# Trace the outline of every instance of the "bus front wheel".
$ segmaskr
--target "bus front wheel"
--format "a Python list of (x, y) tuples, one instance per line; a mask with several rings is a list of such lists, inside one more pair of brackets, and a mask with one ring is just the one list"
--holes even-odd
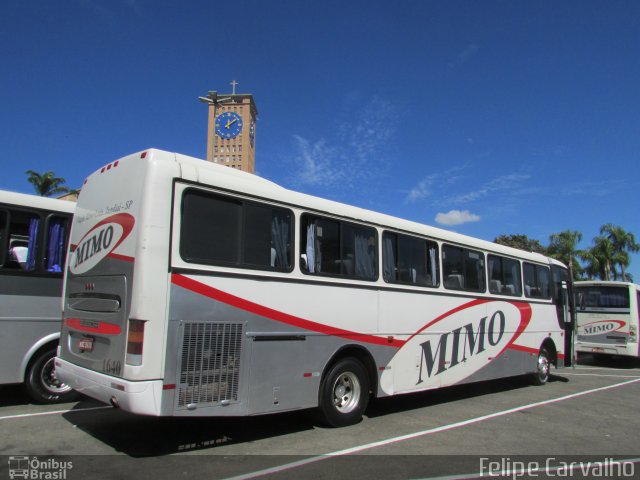
[(545, 348), (541, 348), (538, 355), (536, 366), (536, 370), (533, 374), (533, 383), (536, 385), (542, 385), (546, 384), (549, 378), (551, 362), (550, 357), (548, 352)]
[(360, 361), (354, 358), (344, 358), (333, 365), (325, 375), (320, 385), (319, 402), (319, 412), (322, 420), (331, 427), (340, 427), (356, 424), (360, 421), (369, 402), (369, 379), (365, 368)]
[(72, 401), (78, 398), (79, 394), (71, 389), (68, 385), (64, 384), (57, 379), (55, 375), (55, 364), (56, 348), (51, 349), (46, 349), (38, 353), (31, 361), (26, 375), (25, 384), (27, 392), (34, 401), (41, 404), (48, 403), (59, 403)]

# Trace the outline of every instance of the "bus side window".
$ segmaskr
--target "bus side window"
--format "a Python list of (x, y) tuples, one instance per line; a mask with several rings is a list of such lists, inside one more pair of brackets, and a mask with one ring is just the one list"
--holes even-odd
[(359, 225), (332, 219), (303, 214), (301, 224), (300, 238), (301, 242), (301, 267), (304, 273), (320, 275), (341, 276), (355, 279), (368, 280), (375, 280), (378, 274), (377, 269), (377, 238), (375, 229)]
[(45, 245), (45, 269), (50, 272), (62, 272), (64, 265), (66, 250), (66, 244), (69, 228), (69, 218), (53, 215), (49, 217), (46, 232)]
[(525, 293), (526, 296), (532, 298), (551, 298), (550, 283), (550, 271), (548, 267), (539, 265), (530, 264), (525, 262), (523, 269), (524, 273)]
[(7, 213), (0, 210), (0, 267), (4, 267), (7, 261), (8, 255), (8, 245), (4, 242), (7, 238)]
[(39, 216), (31, 213), (20, 211), (10, 211), (8, 215), (5, 213), (5, 225), (3, 237), (1, 241), (6, 242), (5, 258), (3, 265), (4, 268), (27, 271), (32, 271), (36, 270), (38, 266), (37, 258), (39, 251), (38, 245), (39, 235), (39, 230), (41, 222)]
[(465, 290), (483, 292), (485, 291), (485, 279), (484, 254), (481, 252), (448, 245), (443, 245), (442, 249), (443, 267), (443, 276), (445, 288), (453, 290)]
[(180, 255), (186, 262), (254, 269), (288, 272), (292, 269), (291, 244), (293, 221), (292, 212), (284, 208), (216, 194), (193, 189), (184, 192), (182, 207), (182, 222), (180, 236)]
[(433, 287), (438, 287), (437, 252), (438, 245), (434, 242), (419, 238), (385, 231), (383, 235), (383, 268), (384, 280), (388, 283), (395, 283)]
[(520, 263), (516, 260), (491, 254), (488, 255), (489, 275), (489, 289), (491, 293), (504, 295), (521, 296), (522, 292), (522, 283), (520, 271)]

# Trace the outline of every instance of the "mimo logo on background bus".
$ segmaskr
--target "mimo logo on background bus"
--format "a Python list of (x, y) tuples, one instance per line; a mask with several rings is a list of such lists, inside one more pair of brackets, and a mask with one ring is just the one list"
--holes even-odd
[(135, 219), (132, 215), (125, 213), (119, 213), (104, 219), (91, 228), (76, 245), (69, 263), (71, 272), (75, 274), (81, 274), (87, 272), (93, 268), (121, 244), (131, 232), (135, 223)]
[(598, 335), (611, 332), (618, 331), (625, 327), (626, 323), (620, 320), (603, 320), (601, 321), (597, 321), (586, 324), (579, 329), (579, 334), (588, 336), (591, 335)]

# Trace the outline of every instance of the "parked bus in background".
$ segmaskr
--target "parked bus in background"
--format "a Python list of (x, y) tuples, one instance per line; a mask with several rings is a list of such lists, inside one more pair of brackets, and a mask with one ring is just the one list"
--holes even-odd
[(256, 176), (178, 154), (149, 150), (110, 163), (88, 177), (80, 197), (72, 229), (71, 252), (65, 282), (63, 327), (57, 368), (62, 379), (76, 390), (134, 413), (161, 416), (232, 416), (261, 414), (316, 407), (327, 424), (338, 427), (359, 421), (371, 396), (381, 397), (527, 373), (539, 385), (548, 381), (550, 365), (564, 366), (566, 335), (570, 335), (567, 288), (568, 274), (564, 265), (547, 257), (292, 191)]
[(57, 402), (70, 400), (77, 395), (55, 377), (54, 359), (59, 337), (62, 312), (62, 280), (72, 216), (75, 208), (74, 202), (53, 199), (5, 191), (0, 191), (0, 384), (24, 383), (29, 394), (33, 400), (40, 403)]
[(615, 281), (582, 281), (574, 283), (576, 312), (577, 310), (576, 348), (578, 352), (639, 357), (640, 353), (638, 338), (640, 311), (640, 286), (632, 283)]

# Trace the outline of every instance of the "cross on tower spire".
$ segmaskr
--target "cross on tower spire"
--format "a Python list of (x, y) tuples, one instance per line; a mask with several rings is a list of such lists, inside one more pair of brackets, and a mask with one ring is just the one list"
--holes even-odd
[(236, 87), (239, 83), (234, 80), (231, 80), (233, 81), (229, 83), (232, 85), (232, 95), (235, 95), (236, 93)]

